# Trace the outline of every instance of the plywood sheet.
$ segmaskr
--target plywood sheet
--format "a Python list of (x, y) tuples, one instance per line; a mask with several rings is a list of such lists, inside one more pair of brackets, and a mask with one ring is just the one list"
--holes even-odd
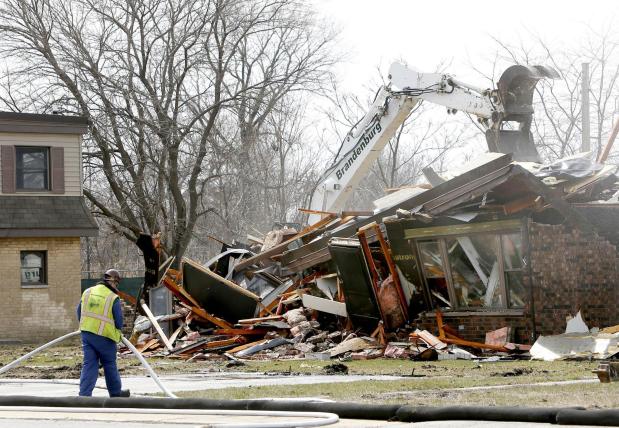
[(259, 298), (241, 287), (225, 279), (192, 261), (184, 260), (183, 265), (183, 285), (185, 289), (208, 313), (224, 319), (230, 322), (236, 322), (240, 319), (255, 317), (256, 309)]

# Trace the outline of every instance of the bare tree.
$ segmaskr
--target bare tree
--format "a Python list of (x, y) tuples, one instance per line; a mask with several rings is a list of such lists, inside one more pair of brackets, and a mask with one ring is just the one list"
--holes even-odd
[[(220, 177), (211, 184), (204, 196), (215, 209), (202, 223), (202, 233), (196, 233), (202, 241), (205, 235), (216, 233), (227, 241), (243, 237), (248, 233), (256, 235), (265, 233), (273, 227), (274, 222), (294, 222), (299, 221), (297, 208), (303, 206), (319, 171), (317, 165), (319, 147), (315, 146), (308, 131), (312, 124), (304, 107), (307, 101), (299, 98), (297, 93), (281, 99), (274, 107), (260, 128), (260, 132), (251, 147), (247, 148), (247, 161), (241, 156), (233, 157), (228, 162), (217, 164)], [(234, 137), (230, 138), (226, 137), (225, 141), (234, 141)], [(238, 129), (231, 125), (229, 129)]]
[(140, 232), (163, 232), (168, 252), (180, 258), (188, 246), (197, 221), (215, 210), (203, 193), (227, 173), (218, 166), (235, 156), (234, 150), (220, 147), (222, 130), (229, 122), (229, 112), (248, 99), (247, 115), (241, 122), (257, 129), (281, 97), (289, 91), (303, 90), (308, 81), (318, 83), (329, 62), (323, 52), (331, 41), (329, 33), (314, 31), (315, 22), (300, 2), (288, 0), (6, 0), (0, 8), (0, 27), (3, 55), (12, 59), (8, 74), (22, 94), (21, 107), (14, 90), (2, 100), (17, 110), (32, 100), (42, 110), (60, 110), (84, 115), (91, 120), (91, 133), (86, 145), (85, 167), (88, 175), (84, 192), (97, 214), (110, 220), (115, 230), (134, 241)]

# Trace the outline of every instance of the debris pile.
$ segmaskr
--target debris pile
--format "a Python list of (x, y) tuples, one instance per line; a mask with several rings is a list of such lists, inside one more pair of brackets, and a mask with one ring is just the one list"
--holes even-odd
[[(136, 318), (131, 341), (146, 355), (193, 360), (295, 359), (346, 360), (389, 358), (418, 360), (494, 358), (529, 358), (543, 343), (530, 346), (521, 338), (532, 335), (514, 334), (518, 327), (507, 321), (492, 328), (475, 327), (473, 333), (458, 319), (488, 313), (497, 319), (511, 320), (527, 314), (530, 294), (522, 278), (526, 273), (521, 237), (513, 232), (525, 222), (554, 216), (586, 232), (594, 228), (576, 204), (603, 205), (617, 200), (616, 167), (598, 165), (579, 156), (549, 165), (512, 162), (509, 155), (493, 155), (456, 173), (447, 181), (432, 171), (425, 171), (430, 185), (399, 190), (376, 202), (376, 212), (310, 212), (322, 215), (322, 220), (304, 229), (288, 227), (269, 232), (263, 239), (248, 235), (249, 245), (224, 244), (220, 254), (204, 263), (186, 258), (177, 262), (172, 257), (160, 264), (157, 240), (145, 235), (137, 242), (145, 257), (147, 274), (142, 294), (135, 307), (144, 315)], [(174, 311), (155, 316), (146, 307), (149, 294), (163, 287), (172, 294)]]

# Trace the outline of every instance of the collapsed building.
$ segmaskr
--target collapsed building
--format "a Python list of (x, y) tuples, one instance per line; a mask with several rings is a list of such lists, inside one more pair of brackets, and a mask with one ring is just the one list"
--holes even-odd
[[(594, 325), (613, 325), (619, 323), (619, 315), (614, 304), (617, 295), (616, 204), (613, 199), (616, 168), (611, 166), (593, 168), (582, 157), (566, 164), (573, 166), (575, 176), (568, 170), (537, 169), (536, 173), (511, 160), (509, 155), (502, 155), (428, 189), (418, 189), (414, 195), (372, 216), (360, 219), (297, 248), (283, 251), (278, 262), (285, 273), (298, 273), (321, 264), (333, 264), (342, 237), (353, 238), (360, 227), (373, 222), (382, 222), (391, 248), (391, 253), (407, 293), (411, 316), (427, 329), (436, 324), (435, 309), (441, 310), (446, 321), (454, 325), (464, 338), (482, 341), (486, 332), (507, 325), (513, 326), (519, 343), (531, 343), (538, 334), (559, 334), (565, 326), (566, 317), (582, 309), (584, 317)], [(268, 265), (271, 261), (261, 254), (246, 261), (246, 266), (256, 260)], [(343, 259), (336, 267), (342, 273), (351, 269)], [(545, 184), (542, 177), (551, 178), (552, 186)], [(575, 170), (584, 163), (588, 170)], [(610, 200), (596, 201), (605, 196)], [(358, 275), (369, 277), (367, 272)]]
[[(330, 358), (348, 352), (359, 358), (412, 353), (403, 342), (417, 344), (415, 356), (430, 348), (443, 349), (449, 344), (486, 351), (525, 351), (539, 336), (564, 333), (566, 319), (579, 311), (590, 326), (599, 327), (619, 325), (619, 313), (616, 309), (618, 275), (617, 182), (615, 166), (597, 164), (581, 154), (549, 165), (512, 161), (511, 155), (491, 153), (447, 177), (425, 170), (430, 185), (402, 189), (376, 201), (375, 212), (320, 213), (323, 219), (301, 231), (286, 229), (269, 232), (257, 254), (248, 247), (225, 245), (221, 254), (203, 264), (184, 259), (180, 271), (170, 270), (170, 260), (157, 281), (170, 290), (186, 311), (180, 317), (216, 327), (169, 352), (188, 356), (204, 350), (251, 354), (271, 349), (285, 349), (276, 356), (308, 356), (323, 352)], [(497, 344), (488, 339), (498, 330), (504, 336)], [(179, 338), (180, 326), (172, 335)]]

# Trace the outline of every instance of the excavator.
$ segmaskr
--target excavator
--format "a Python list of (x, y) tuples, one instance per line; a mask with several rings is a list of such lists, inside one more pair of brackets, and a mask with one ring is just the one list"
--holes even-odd
[(540, 162), (539, 156), (530, 131), (533, 114), (533, 94), (538, 81), (544, 78), (558, 79), (560, 75), (551, 67), (514, 65), (506, 69), (501, 76), (495, 89), (485, 89), (459, 81), (449, 74), (433, 73), (421, 73), (400, 63), (393, 63), (389, 70), (389, 83), (379, 89), (374, 101), (365, 115), (348, 134), (342, 144), (333, 163), (322, 175), (311, 197), (308, 223), (313, 224), (321, 219), (320, 212), (338, 212), (342, 210), (359, 182), (366, 174), (385, 146), (418, 103), (426, 101), (447, 107), (449, 114), (461, 111), (476, 116), (484, 130), (489, 152), (511, 153), (514, 160)]

